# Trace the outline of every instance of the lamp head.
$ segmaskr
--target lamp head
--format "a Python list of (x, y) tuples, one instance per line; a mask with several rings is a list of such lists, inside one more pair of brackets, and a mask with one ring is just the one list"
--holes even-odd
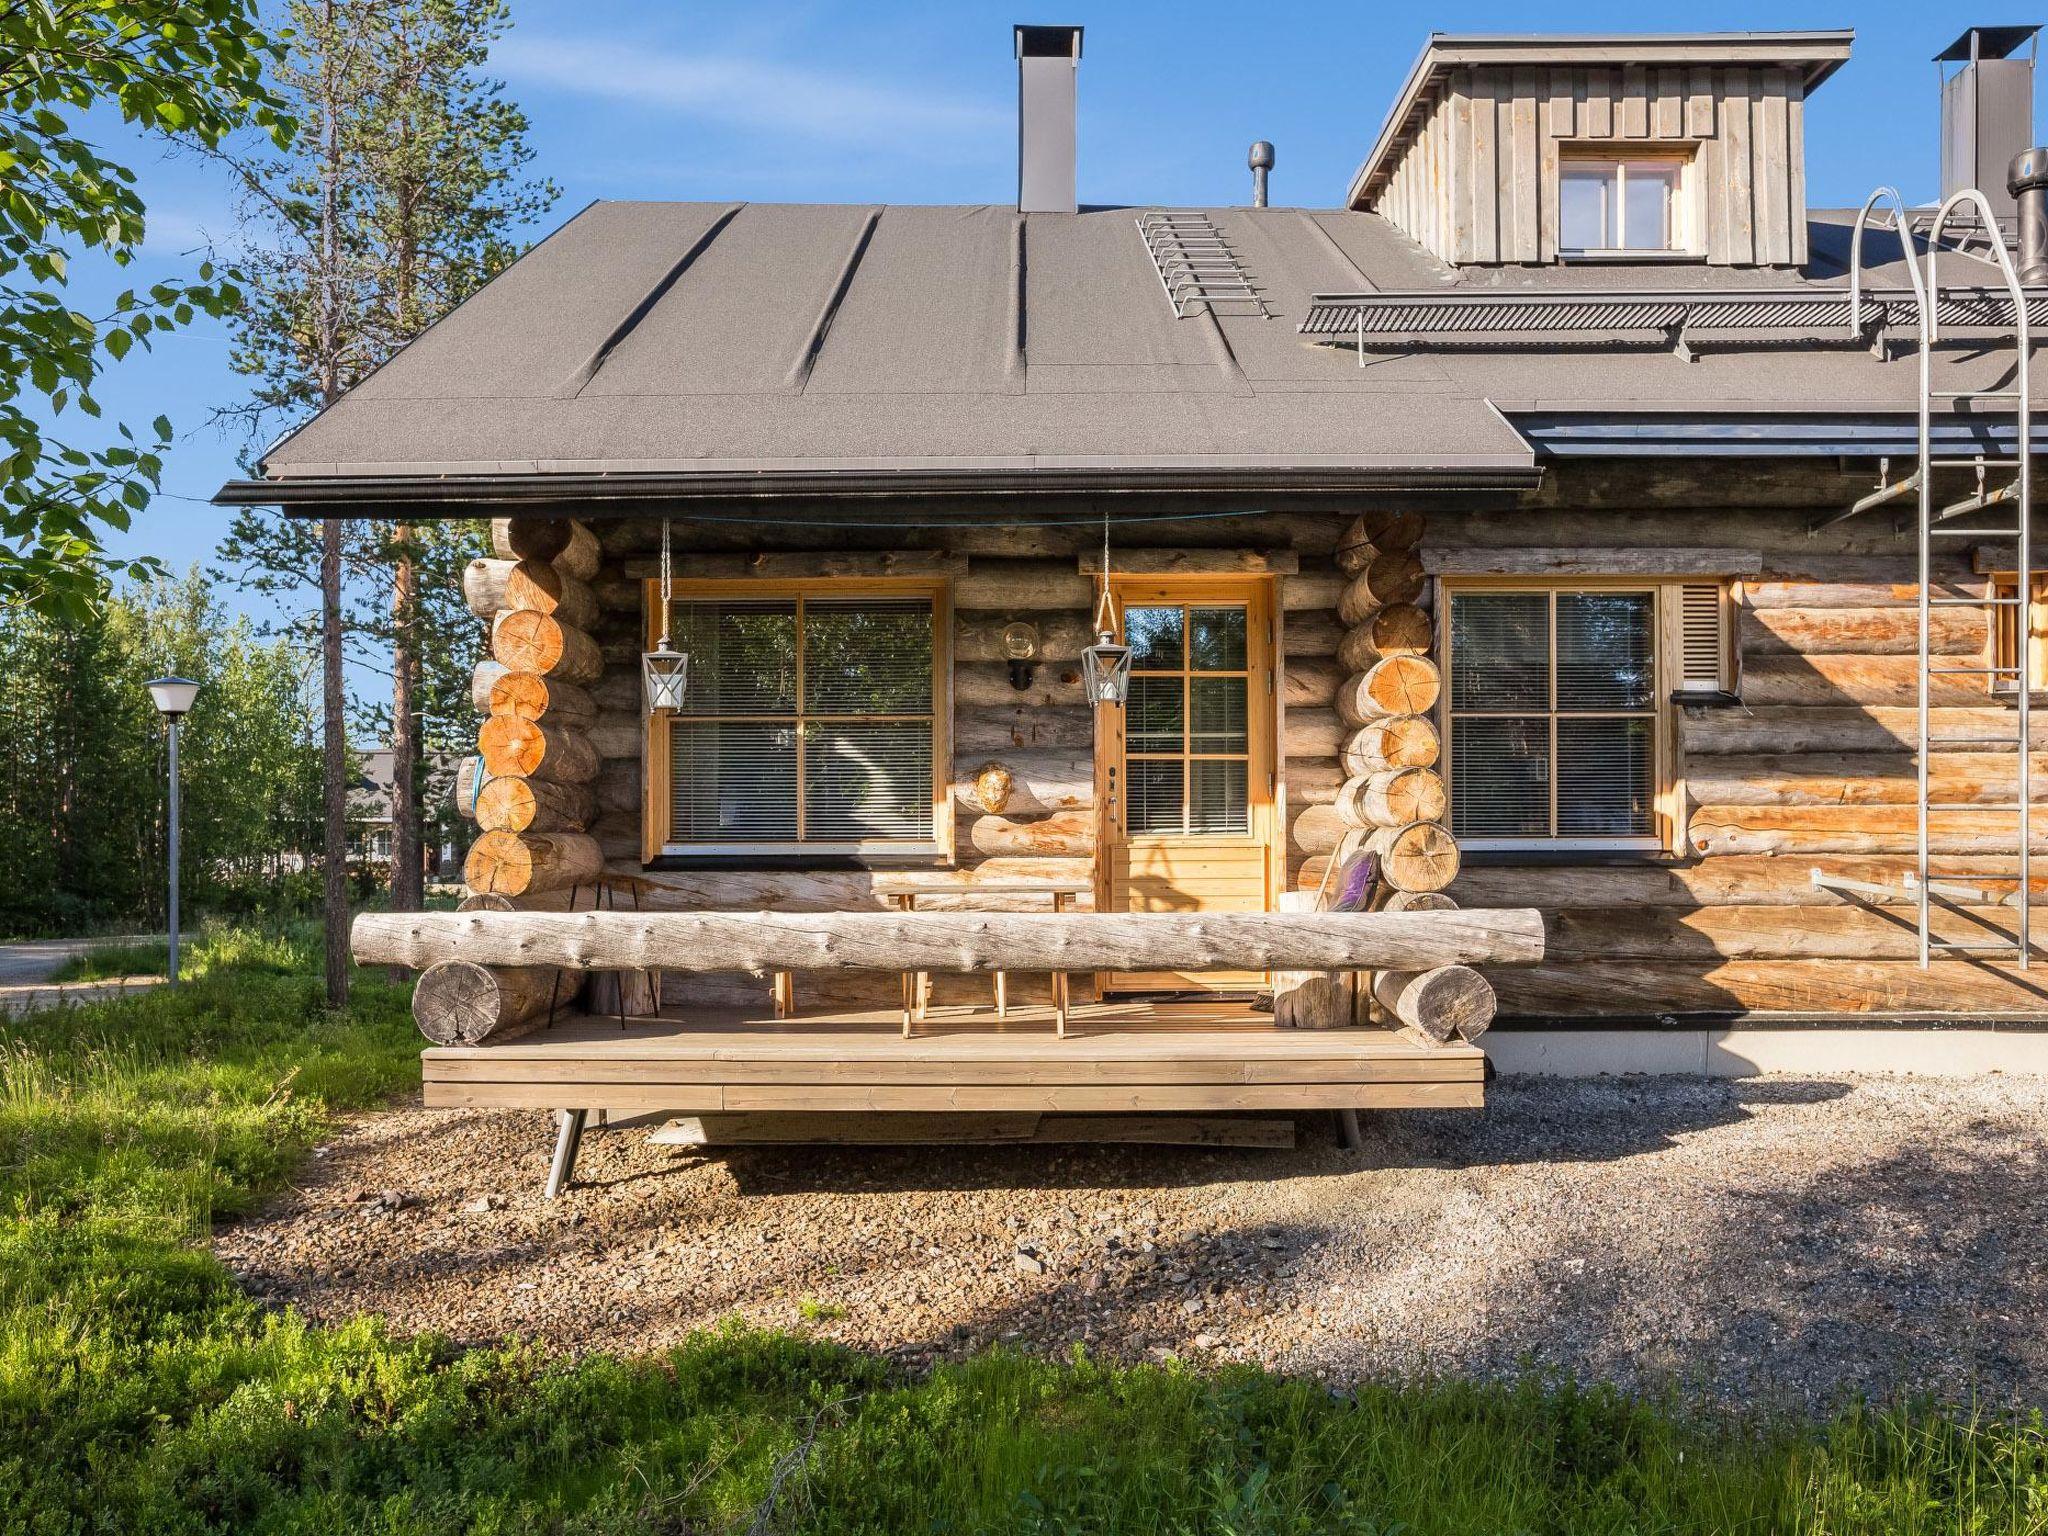
[(200, 686), (196, 681), (174, 676), (166, 676), (149, 681), (146, 685), (152, 701), (160, 714), (170, 721), (177, 721), (190, 711)]
[(646, 705), (650, 713), (662, 710), (677, 711), (683, 708), (687, 693), (689, 656), (672, 648), (664, 637), (654, 650), (642, 653), (643, 677)]

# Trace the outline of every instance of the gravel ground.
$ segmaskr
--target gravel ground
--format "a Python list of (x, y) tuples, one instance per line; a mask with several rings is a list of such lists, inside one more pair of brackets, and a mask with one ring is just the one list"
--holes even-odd
[(403, 1330), (439, 1330), (465, 1342), (527, 1334), (576, 1350), (652, 1351), (727, 1316), (818, 1333), (919, 1364), (997, 1342), (1062, 1354), (1079, 1340), (1106, 1357), (1227, 1357), (1340, 1382), (1419, 1369), (1507, 1378), (1533, 1365), (1650, 1390), (1669, 1384), (1731, 1401), (1823, 1409), (1846, 1392), (1916, 1391), (1991, 1404), (2041, 1401), (2048, 1386), (2048, 1235), (2041, 1222), (2048, 1081), (1991, 1079), (1509, 1080), (1493, 1085), (1484, 1115), (1416, 1111), (1368, 1115), (1366, 1150), (1346, 1154), (1311, 1124), (1295, 1152), (1138, 1148), (730, 1149), (709, 1155), (652, 1146), (640, 1129), (587, 1136), (575, 1190), (551, 1205), (538, 1197), (550, 1144), (548, 1117), (528, 1112), (399, 1110), (360, 1117), (314, 1159), (300, 1186), (257, 1217), (219, 1230), (217, 1249), (255, 1294), (329, 1321), (374, 1310)]

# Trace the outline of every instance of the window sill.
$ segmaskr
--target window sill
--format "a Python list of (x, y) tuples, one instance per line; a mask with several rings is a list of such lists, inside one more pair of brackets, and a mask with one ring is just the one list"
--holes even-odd
[(1563, 265), (1609, 265), (1652, 264), (1659, 265), (1704, 264), (1706, 257), (1703, 252), (1656, 250), (1585, 250), (1559, 251), (1557, 260)]
[(1724, 690), (1678, 690), (1670, 694), (1670, 703), (1683, 707), (1716, 709), (1728, 709), (1745, 707), (1739, 694)]

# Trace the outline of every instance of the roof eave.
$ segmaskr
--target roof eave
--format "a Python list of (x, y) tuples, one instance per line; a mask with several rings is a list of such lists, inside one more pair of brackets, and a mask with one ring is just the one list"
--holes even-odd
[(1849, 59), (1854, 37), (1853, 29), (1807, 29), (1779, 32), (1627, 34), (1431, 34), (1412, 67), (1367, 156), (1349, 184), (1346, 207), (1363, 211), (1378, 188), (1385, 163), (1403, 137), (1418, 103), (1443, 70), (1461, 65), (1509, 62), (1562, 66), (1604, 64), (1666, 65), (1767, 63), (1802, 66), (1805, 92), (1810, 93)]

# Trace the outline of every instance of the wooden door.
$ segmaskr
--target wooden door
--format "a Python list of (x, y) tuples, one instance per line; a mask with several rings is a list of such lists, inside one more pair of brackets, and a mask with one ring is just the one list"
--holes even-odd
[[(1103, 709), (1098, 724), (1098, 802), (1103, 808), (1100, 896), (1106, 910), (1152, 912), (1268, 911), (1274, 815), (1275, 681), (1270, 577), (1179, 579), (1137, 578), (1111, 580), (1121, 637), (1134, 651), (1130, 694), (1124, 709)], [(1116, 973), (1101, 979), (1108, 991), (1245, 990), (1264, 985), (1263, 973)]]

